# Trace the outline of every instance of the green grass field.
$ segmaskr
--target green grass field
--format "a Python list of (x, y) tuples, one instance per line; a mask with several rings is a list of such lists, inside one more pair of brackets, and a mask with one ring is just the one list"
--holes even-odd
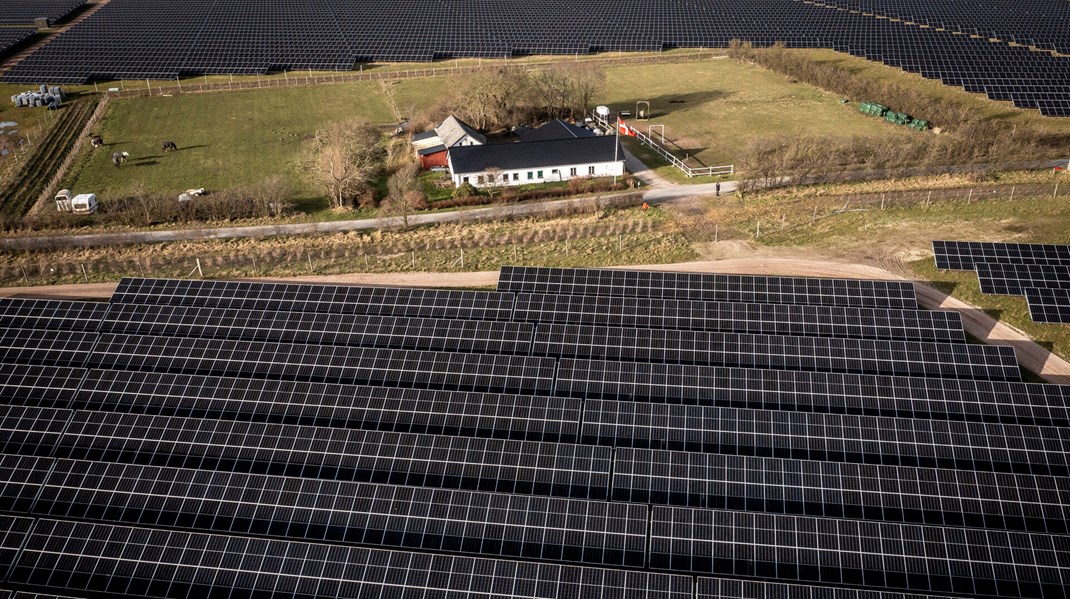
[(648, 121), (632, 121), (633, 125), (645, 132), (650, 125), (661, 124), (665, 126), (665, 136), (677, 143), (666, 145), (681, 157), (689, 154), (709, 166), (732, 164), (742, 148), (752, 138), (788, 133), (850, 137), (858, 135), (895, 137), (911, 133), (860, 113), (853, 105), (841, 105), (837, 96), (802, 83), (791, 83), (782, 75), (754, 66), (727, 59), (698, 62), (648, 66), (607, 68), (608, 90), (606, 101), (612, 109), (636, 112), (636, 101), (649, 100), (652, 118)]
[[(378, 85), (360, 83), (161, 97), (113, 100), (97, 132), (105, 138), (106, 147), (88, 152), (69, 176), (67, 186), (78, 192), (94, 192), (105, 201), (129, 191), (136, 183), (144, 183), (149, 189), (176, 194), (190, 187), (203, 187), (210, 190), (257, 183), (274, 174), (281, 174), (293, 185), (296, 198), (318, 197), (323, 194), (301, 172), (302, 149), (315, 128), (330, 120), (361, 116), (376, 124), (396, 122), (392, 109)], [(119, 169), (111, 163), (112, 152), (128, 151), (131, 159)], [(162, 153), (161, 144), (164, 140), (176, 141), (178, 152)]]
[[(384, 82), (360, 82), (114, 100), (99, 129), (109, 146), (82, 156), (64, 182), (71, 190), (94, 192), (105, 202), (128, 192), (138, 182), (153, 190), (175, 194), (193, 186), (215, 189), (255, 183), (277, 173), (292, 183), (298, 208), (328, 219), (323, 192), (302, 173), (301, 158), (305, 142), (316, 127), (330, 120), (361, 116), (379, 124), (392, 123), (434, 103), (448, 86), (447, 76)], [(663, 124), (675, 153), (693, 156), (693, 164), (719, 165), (732, 163), (751, 139), (783, 133), (840, 137), (869, 136), (889, 140), (919, 134), (858, 113), (854, 104), (841, 104), (837, 96), (764, 69), (722, 58), (694, 62), (607, 66), (607, 91), (596, 101), (620, 110), (634, 110), (639, 99), (651, 102), (652, 120), (631, 123), (644, 130), (651, 124)], [(1017, 119), (1032, 126), (1070, 127), (1070, 123), (1041, 117), (884, 66), (828, 51), (810, 51), (815, 60), (834, 60), (873, 77), (907, 78), (928, 93), (949, 95), (996, 118)], [(636, 150), (665, 176), (680, 182), (693, 182), (662, 162), (652, 161), (652, 153)], [(132, 160), (118, 170), (109, 162), (112, 151), (129, 151)], [(168, 155), (160, 151), (160, 142), (173, 139), (181, 149)], [(390, 65), (381, 69), (425, 68), (429, 65)]]

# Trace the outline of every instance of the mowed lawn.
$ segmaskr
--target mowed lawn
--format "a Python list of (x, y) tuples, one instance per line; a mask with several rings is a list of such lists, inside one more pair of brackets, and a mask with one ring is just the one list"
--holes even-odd
[[(380, 85), (365, 83), (301, 87), (113, 100), (96, 132), (103, 136), (106, 147), (90, 151), (73, 170), (66, 183), (74, 192), (94, 192), (105, 201), (128, 192), (138, 182), (151, 190), (176, 194), (188, 188), (219, 189), (254, 184), (276, 174), (284, 176), (293, 187), (296, 199), (322, 196), (321, 192), (302, 171), (303, 151), (316, 128), (329, 121), (361, 116), (378, 125), (397, 121)], [(129, 152), (128, 162), (117, 169), (111, 162), (113, 152)], [(164, 140), (173, 140), (180, 149), (165, 154), (160, 147)]]
[(682, 157), (688, 153), (709, 166), (732, 164), (743, 147), (753, 138), (800, 134), (837, 137), (868, 136), (896, 137), (916, 133), (886, 123), (880, 119), (861, 114), (853, 103), (840, 105), (838, 96), (803, 83), (791, 83), (785, 76), (726, 58), (701, 62), (607, 68), (608, 92), (604, 102), (613, 109), (635, 112), (637, 100), (649, 100), (652, 118), (648, 121), (631, 120), (631, 124), (646, 132), (649, 125), (664, 125), (666, 135), (680, 147), (668, 146)]

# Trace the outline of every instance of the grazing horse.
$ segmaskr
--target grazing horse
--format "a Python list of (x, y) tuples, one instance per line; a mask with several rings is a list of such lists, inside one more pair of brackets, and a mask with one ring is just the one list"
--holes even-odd
[(120, 167), (120, 165), (128, 159), (129, 155), (127, 152), (117, 152), (112, 154), (112, 161), (116, 168)]
[(99, 135), (95, 134), (90, 134), (92, 135), (91, 139), (91, 143), (92, 147), (96, 148), (98, 147), (102, 147), (104, 144), (103, 138)]
[(164, 141), (162, 145), (162, 151), (166, 152), (178, 149), (176, 144), (172, 141)]

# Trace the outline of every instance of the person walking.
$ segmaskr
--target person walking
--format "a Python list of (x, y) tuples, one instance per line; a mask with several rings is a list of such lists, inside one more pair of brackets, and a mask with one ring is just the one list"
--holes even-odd
[(715, 188), (715, 190), (716, 196), (720, 196), (721, 187), (720, 182), (717, 182)]

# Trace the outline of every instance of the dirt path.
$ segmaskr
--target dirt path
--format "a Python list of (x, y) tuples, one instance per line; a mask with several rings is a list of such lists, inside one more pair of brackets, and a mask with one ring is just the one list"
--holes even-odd
[[(981, 310), (916, 280), (914, 285), (919, 302), (923, 308), (955, 310), (961, 314), (965, 331), (988, 343), (1013, 347), (1022, 365), (1052, 383), (1070, 384), (1070, 364), (1034, 342), (1025, 334), (1010, 326), (997, 321)], [(742, 274), (805, 276), (839, 278), (899, 279), (907, 278), (876, 266), (829, 261), (771, 257), (756, 257), (662, 265), (627, 266), (623, 268)], [(498, 271), (458, 273), (359, 273), (344, 275), (315, 276), (263, 280), (333, 284), (348, 284), (429, 287), (492, 287), (497, 283)], [(107, 299), (115, 289), (116, 283), (0, 288), (0, 296), (34, 298)]]

